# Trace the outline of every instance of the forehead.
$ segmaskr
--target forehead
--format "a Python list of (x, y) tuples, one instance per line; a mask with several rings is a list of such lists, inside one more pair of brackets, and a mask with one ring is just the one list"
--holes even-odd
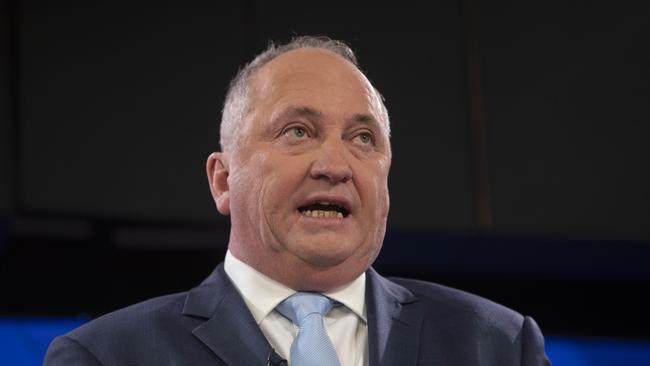
[(381, 119), (379, 98), (368, 80), (353, 64), (340, 56), (328, 50), (312, 48), (304, 48), (287, 52), (266, 64), (255, 73), (251, 79), (251, 109), (282, 109), (283, 106), (298, 105), (310, 106), (326, 114), (369, 114), (374, 116), (377, 120)]
[(350, 82), (355, 81), (368, 82), (360, 71), (350, 62), (334, 52), (325, 49), (317, 48), (299, 48), (282, 54), (261, 67), (256, 73), (255, 78), (257, 82), (262, 82), (268, 79), (281, 80), (289, 80), (292, 75), (300, 74), (302, 77), (347, 78)]

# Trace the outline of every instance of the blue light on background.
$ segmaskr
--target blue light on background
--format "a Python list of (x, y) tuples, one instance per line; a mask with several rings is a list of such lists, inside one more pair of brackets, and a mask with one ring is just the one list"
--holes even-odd
[(554, 366), (650, 366), (650, 341), (634, 341), (628, 340), (575, 338), (563, 337), (546, 337), (546, 351)]
[(58, 335), (63, 334), (76, 327), (88, 321), (88, 319), (71, 319), (67, 318), (63, 319), (49, 318), (0, 318), (0, 365), (7, 366), (38, 366), (42, 365), (43, 357), (48, 346), (52, 339)]
[[(650, 366), (650, 341), (611, 340), (580, 338), (558, 337), (548, 336), (546, 340), (546, 351), (554, 366)], [(87, 319), (14, 318), (0, 318), (0, 365), (7, 366), (38, 366), (42, 365), (43, 356), (51, 340), (58, 335), (63, 334), (89, 320)]]

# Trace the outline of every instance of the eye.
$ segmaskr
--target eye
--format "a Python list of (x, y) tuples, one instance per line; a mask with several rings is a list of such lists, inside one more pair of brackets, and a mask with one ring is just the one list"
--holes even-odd
[(358, 141), (365, 145), (369, 145), (369, 144), (373, 143), (373, 137), (371, 133), (369, 132), (361, 132), (363, 133), (359, 133), (355, 138), (359, 140)]
[(308, 137), (308, 134), (307, 129), (301, 126), (292, 126), (284, 131), (284, 135), (287, 137), (293, 137), (301, 139), (305, 137)]

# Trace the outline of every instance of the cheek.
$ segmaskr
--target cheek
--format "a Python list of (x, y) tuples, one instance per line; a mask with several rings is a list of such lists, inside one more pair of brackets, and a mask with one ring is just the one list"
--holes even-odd
[(231, 210), (239, 212), (239, 217), (246, 217), (249, 221), (255, 219), (254, 214), (260, 203), (260, 196), (263, 192), (264, 176), (262, 172), (263, 162), (257, 157), (252, 157), (248, 162), (240, 162), (234, 167), (228, 179), (228, 183), (230, 188), (231, 204)]
[(389, 195), (386, 180), (381, 180), (377, 182), (377, 205), (376, 210), (377, 214), (381, 220), (385, 219), (387, 217), (389, 209)]
[(293, 204), (292, 198), (295, 192), (299, 189), (301, 180), (300, 167), (293, 161), (286, 159), (278, 159), (268, 160), (266, 165), (260, 165), (258, 171), (256, 172), (260, 182), (255, 188), (257, 192), (250, 192), (251, 195), (257, 195), (259, 210), (267, 219), (272, 225), (279, 224), (274, 222), (278, 215), (284, 215), (287, 211), (287, 207)]
[(374, 175), (367, 171), (366, 178), (359, 181), (357, 188), (358, 193), (364, 208), (364, 213), (363, 215), (366, 227), (371, 232), (375, 232), (375, 229), (379, 230), (385, 224), (388, 213), (389, 205), (389, 201), (388, 190), (386, 184), (386, 180), (375, 173)]
[(260, 191), (259, 183), (256, 179), (245, 172), (240, 171), (238, 174), (234, 174), (229, 177), (231, 208), (231, 214), (233, 219), (244, 219), (249, 222), (254, 221), (253, 213), (252, 209), (259, 200), (257, 195)]
[(376, 213), (380, 216), (384, 216), (387, 214), (389, 206), (389, 199), (388, 186), (387, 171), (383, 166), (379, 165), (372, 170), (366, 172), (365, 186), (369, 188), (372, 191), (366, 193), (367, 198), (371, 198), (374, 202)]
[(386, 162), (382, 161), (379, 165), (379, 170), (380, 172), (378, 181), (379, 187), (378, 189), (380, 197), (379, 198), (384, 205), (383, 210), (383, 217), (387, 217), (390, 205), (390, 199), (388, 187), (388, 179), (390, 164), (390, 159)]

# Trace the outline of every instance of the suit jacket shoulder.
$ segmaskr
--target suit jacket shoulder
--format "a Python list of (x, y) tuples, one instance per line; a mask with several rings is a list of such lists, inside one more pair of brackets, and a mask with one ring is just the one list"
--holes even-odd
[(54, 340), (48, 349), (44, 362), (44, 366), (73, 365), (232, 365), (264, 364), (271, 350), (243, 301), (230, 282), (220, 265), (201, 285), (189, 291), (151, 299), (102, 316)]
[(104, 315), (54, 340), (48, 350), (44, 365), (99, 365), (122, 364), (126, 365), (167, 364), (164, 360), (169, 357), (179, 344), (186, 343), (192, 335), (191, 331), (198, 324), (196, 319), (180, 317), (187, 293), (180, 293), (151, 299)]
[(468, 292), (435, 283), (411, 279), (391, 277), (391, 281), (406, 288), (416, 296), (429, 308), (435, 308), (437, 312), (444, 313), (448, 317), (452, 317), (455, 321), (470, 320), (485, 327), (494, 327), (513, 338), (523, 324), (524, 316), (517, 312), (493, 301)]
[[(384, 278), (379, 276), (372, 281), (382, 282), (382, 287), (393, 293), (401, 293), (400, 297), (409, 300), (402, 303), (400, 313), (411, 313), (410, 328), (417, 328), (418, 335), (412, 335), (420, 343), (417, 360), (412, 364), (425, 365), (433, 364), (457, 365), (550, 365), (544, 351), (544, 341), (541, 332), (532, 318), (524, 316), (513, 310), (489, 300), (473, 294), (434, 283), (404, 278)], [(420, 314), (418, 319), (411, 314)]]

